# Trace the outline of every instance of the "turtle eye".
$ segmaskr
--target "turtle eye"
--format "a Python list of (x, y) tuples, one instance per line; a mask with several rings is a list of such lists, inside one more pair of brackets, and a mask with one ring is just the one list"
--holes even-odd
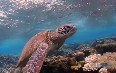
[(64, 29), (69, 32), (71, 28), (70, 26), (65, 26)]
[(69, 26), (67, 26), (65, 27), (70, 29), (72, 27)]

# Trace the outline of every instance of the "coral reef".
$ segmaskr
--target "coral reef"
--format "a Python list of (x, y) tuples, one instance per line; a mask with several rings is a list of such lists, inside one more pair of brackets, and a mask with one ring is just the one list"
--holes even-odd
[(69, 52), (68, 53), (61, 56), (55, 56), (47, 58), (46, 57), (46, 61), (44, 63), (43, 67), (41, 71), (41, 73), (48, 73), (46, 72), (55, 73), (116, 73), (116, 39), (115, 39), (116, 37), (112, 37), (114, 38), (108, 38), (97, 40), (97, 44), (95, 40), (94, 45), (93, 43), (89, 44), (83, 44), (77, 47), (77, 50), (76, 50)]
[[(89, 71), (93, 70), (97, 70), (100, 69), (100, 72), (103, 70), (99, 68), (103, 68), (107, 69), (107, 71), (109, 71), (116, 70), (116, 52), (110, 53), (112, 52), (108, 52), (106, 53), (102, 54), (104, 55), (97, 54), (91, 55), (85, 58), (85, 64), (83, 68), (85, 70), (89, 70)], [(104, 73), (104, 72), (103, 71), (103, 73)]]
[(98, 53), (102, 54), (108, 52), (116, 52), (116, 47), (115, 49), (116, 45), (116, 42), (112, 42), (110, 43), (98, 44), (95, 46), (95, 48), (97, 52)]
[(101, 68), (99, 71), (99, 73), (108, 73), (110, 72), (106, 69), (108, 68)]
[(0, 58), (0, 68), (5, 68), (10, 67), (16, 64), (18, 59), (18, 57), (17, 56), (5, 55), (1, 55)]
[[(116, 37), (110, 37), (112, 38), (107, 38), (94, 41), (93, 43), (87, 44), (78, 45), (78, 48), (77, 45), (75, 46), (77, 47), (76, 50), (66, 51), (60, 49), (60, 51), (56, 51), (55, 54), (52, 55), (47, 57), (44, 62), (43, 66), (40, 73), (116, 73)], [(16, 68), (15, 66), (18, 59), (19, 58), (15, 56), (11, 56), (7, 55), (8, 56), (0, 56), (0, 73), (14, 73), (14, 70), (16, 70)], [(69, 48), (69, 44), (68, 46), (68, 50), (69, 49), (71, 49), (71, 47)], [(63, 46), (62, 49), (64, 48), (67, 49), (66, 47)], [(17, 73), (21, 73), (23, 72), (19, 72)]]
[(18, 60), (18, 56), (5, 55), (1, 55), (0, 58), (0, 73), (13, 73), (16, 67), (16, 64)]

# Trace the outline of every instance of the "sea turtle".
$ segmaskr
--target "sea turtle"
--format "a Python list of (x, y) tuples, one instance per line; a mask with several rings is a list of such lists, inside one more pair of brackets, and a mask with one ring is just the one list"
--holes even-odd
[(66, 39), (75, 33), (77, 29), (76, 26), (75, 26), (71, 24), (67, 24), (63, 25), (55, 30), (54, 32), (50, 31), (44, 31), (37, 34), (29, 40), (29, 43), (28, 41), (24, 48), (17, 64), (17, 67), (24, 67), (23, 73), (39, 73), (41, 69), (43, 62), (43, 61), (48, 54), (54, 50), (56, 50), (60, 48), (63, 44)]

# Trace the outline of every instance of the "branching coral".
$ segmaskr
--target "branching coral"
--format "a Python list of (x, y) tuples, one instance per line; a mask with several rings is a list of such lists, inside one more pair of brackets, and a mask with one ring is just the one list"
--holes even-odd
[[(91, 55), (85, 58), (85, 62), (86, 64), (84, 66), (83, 69), (84, 71), (94, 71), (94, 70), (98, 70), (99, 68), (106, 68), (107, 70), (116, 70), (116, 53), (115, 52), (114, 53), (105, 53), (105, 54), (101, 55), (100, 54), (94, 54), (94, 55)], [(103, 72), (101, 72), (102, 71), (102, 69), (100, 71), (101, 73)], [(103, 73), (104, 73), (104, 72)]]
[(85, 58), (85, 63), (86, 63), (83, 68), (84, 71), (91, 71), (98, 70), (98, 69), (100, 65), (99, 61), (98, 63), (97, 61), (100, 59), (101, 55), (99, 54), (93, 54), (95, 55), (91, 55)]
[(71, 69), (74, 70), (79, 70), (80, 67), (81, 69), (81, 65), (77, 65), (79, 66), (71, 66)]
[(101, 68), (99, 71), (99, 73), (111, 73), (106, 69), (108, 68)]
[(94, 63), (98, 61), (100, 59), (101, 55), (99, 54), (93, 54), (95, 55), (91, 55), (85, 58), (85, 63)]
[(80, 62), (75, 61), (77, 62), (71, 66), (71, 69), (74, 70), (78, 70), (83, 67), (83, 66), (85, 62), (83, 61), (78, 61)]

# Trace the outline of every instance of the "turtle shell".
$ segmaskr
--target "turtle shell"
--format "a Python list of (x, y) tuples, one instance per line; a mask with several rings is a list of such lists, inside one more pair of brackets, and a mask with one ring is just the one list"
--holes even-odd
[(37, 34), (30, 39), (25, 46), (19, 59), (17, 65), (17, 67), (25, 67), (28, 61), (31, 56), (37, 49), (42, 42), (43, 44), (43, 41), (47, 39), (48, 35), (48, 32), (50, 31), (44, 31), (42, 32), (41, 32)]

